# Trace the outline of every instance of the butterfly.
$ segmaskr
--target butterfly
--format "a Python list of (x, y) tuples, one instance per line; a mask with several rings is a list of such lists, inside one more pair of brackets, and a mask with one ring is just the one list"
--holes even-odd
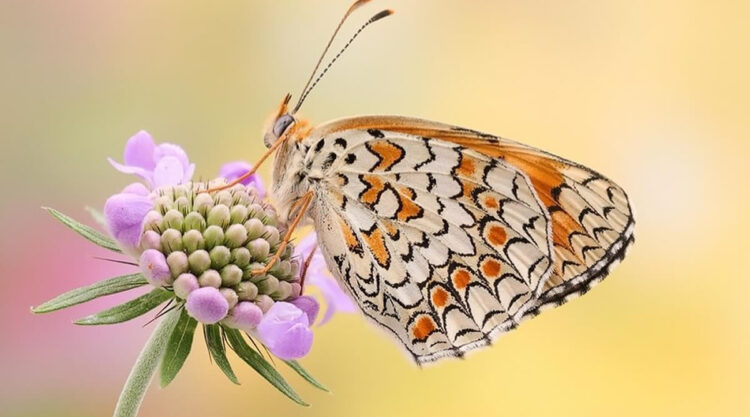
[[(295, 115), (303, 100), (329, 67), (330, 63), (311, 86), (312, 75), (295, 107), (290, 110), (288, 94), (274, 114), (263, 138), (268, 150), (255, 167), (274, 154), (272, 195), (282, 221), (289, 225), (279, 253), (283, 251), (297, 225), (312, 222), (321, 251), (331, 272), (358, 304), (363, 314), (394, 334), (418, 365), (449, 357), (460, 357), (471, 350), (487, 345), (528, 318), (584, 294), (622, 260), (634, 239), (634, 215), (624, 189), (604, 176), (584, 166), (515, 141), (469, 129), (426, 120), (397, 116), (366, 116), (346, 118), (314, 126)], [(366, 22), (347, 45), (367, 26), (391, 14), (387, 9)], [(368, 1), (359, 0), (350, 7), (334, 33), (331, 41), (351, 12)], [(314, 76), (331, 44), (330, 40), (313, 72)]]

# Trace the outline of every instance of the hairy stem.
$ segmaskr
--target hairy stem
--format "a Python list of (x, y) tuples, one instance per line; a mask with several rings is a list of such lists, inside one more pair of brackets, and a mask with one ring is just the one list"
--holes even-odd
[(115, 417), (136, 417), (146, 391), (165, 351), (168, 340), (180, 316), (179, 311), (168, 314), (160, 321), (142, 350), (131, 371), (121, 393), (113, 415)]

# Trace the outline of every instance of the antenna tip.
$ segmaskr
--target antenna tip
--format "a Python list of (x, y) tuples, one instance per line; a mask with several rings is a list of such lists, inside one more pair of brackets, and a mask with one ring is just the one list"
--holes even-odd
[(370, 23), (372, 23), (388, 16), (393, 15), (394, 11), (390, 9), (385, 9), (387, 10), (383, 10), (375, 15), (370, 19)]

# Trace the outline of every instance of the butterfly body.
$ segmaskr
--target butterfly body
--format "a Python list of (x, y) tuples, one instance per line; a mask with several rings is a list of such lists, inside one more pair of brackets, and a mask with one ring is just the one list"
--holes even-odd
[[(456, 357), (490, 342), (546, 307), (558, 305), (587, 291), (620, 259), (633, 239), (633, 215), (623, 189), (594, 171), (558, 157), (509, 140), (463, 128), (418, 119), (393, 116), (367, 116), (343, 119), (312, 128), (294, 121), (287, 130), (277, 128), (285, 113), (283, 106), (266, 138), (281, 140), (274, 165), (273, 197), (283, 220), (299, 215), (314, 224), (321, 250), (332, 273), (357, 302), (363, 313), (392, 332), (419, 364), (447, 357)], [(298, 213), (300, 199), (310, 197), (306, 213)]]

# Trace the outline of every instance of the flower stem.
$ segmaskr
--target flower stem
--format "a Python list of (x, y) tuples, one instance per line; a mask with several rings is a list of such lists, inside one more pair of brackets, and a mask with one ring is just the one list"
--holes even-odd
[(147, 389), (161, 359), (164, 354), (170, 335), (180, 317), (179, 310), (166, 315), (160, 321), (142, 350), (131, 371), (120, 395), (113, 417), (135, 417), (137, 414)]

